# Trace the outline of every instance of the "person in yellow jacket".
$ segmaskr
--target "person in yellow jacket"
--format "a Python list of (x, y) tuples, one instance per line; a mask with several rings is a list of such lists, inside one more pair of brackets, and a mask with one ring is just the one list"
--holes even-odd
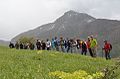
[(97, 54), (97, 48), (98, 44), (96, 39), (95, 38), (94, 39), (92, 35), (91, 38), (91, 43), (90, 47), (93, 54), (93, 57), (96, 57), (97, 56), (96, 52)]

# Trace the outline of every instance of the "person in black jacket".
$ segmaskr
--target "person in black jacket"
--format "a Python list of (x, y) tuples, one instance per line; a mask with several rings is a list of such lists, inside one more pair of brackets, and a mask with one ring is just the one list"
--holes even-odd
[(13, 43), (11, 41), (9, 45), (10, 48), (14, 48), (15, 47)]
[(19, 49), (19, 44), (20, 43), (16, 42), (15, 47), (17, 49)]
[(30, 50), (34, 50), (35, 49), (35, 45), (32, 43), (30, 43), (29, 46)]
[(20, 43), (20, 49), (24, 49), (24, 47), (23, 43)]
[(46, 44), (42, 39), (41, 44), (42, 50), (46, 50)]
[(71, 39), (67, 41), (67, 52), (69, 52), (69, 50), (72, 54), (73, 52), (73, 39)]
[(86, 55), (87, 53), (87, 46), (85, 42), (83, 40), (82, 45), (82, 50), (81, 54), (84, 55), (82, 54)]
[(37, 40), (36, 44), (37, 48), (37, 50), (41, 50), (41, 44), (40, 40)]

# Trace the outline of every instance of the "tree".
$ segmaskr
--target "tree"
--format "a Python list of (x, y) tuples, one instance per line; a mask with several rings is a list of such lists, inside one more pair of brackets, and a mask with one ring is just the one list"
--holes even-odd
[(23, 44), (30, 43), (34, 43), (35, 41), (36, 40), (32, 37), (22, 37), (18, 40), (20, 44), (21, 43), (25, 43)]

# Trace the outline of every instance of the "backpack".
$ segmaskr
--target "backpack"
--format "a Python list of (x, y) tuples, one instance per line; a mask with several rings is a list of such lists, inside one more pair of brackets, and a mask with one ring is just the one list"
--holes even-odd
[(55, 46), (58, 46), (58, 42), (59, 41), (55, 40), (54, 41)]
[(110, 50), (112, 50), (112, 45), (110, 43)]

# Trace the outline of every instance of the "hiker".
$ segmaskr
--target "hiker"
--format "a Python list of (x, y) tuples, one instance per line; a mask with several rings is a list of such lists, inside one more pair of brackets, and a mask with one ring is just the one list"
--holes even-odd
[(15, 47), (17, 49), (19, 49), (19, 44), (20, 43), (16, 42)]
[(63, 37), (60, 37), (60, 47), (62, 52), (65, 52), (64, 44), (64, 40)]
[(110, 52), (112, 49), (112, 45), (111, 44), (107, 42), (107, 40), (104, 41), (104, 46), (103, 51), (104, 49), (105, 53), (106, 60), (111, 59)]
[(66, 41), (67, 45), (66, 50), (68, 53), (70, 49), (70, 40), (68, 38)]
[(23, 43), (20, 43), (20, 49), (23, 49), (24, 47)]
[(96, 54), (97, 50), (97, 46), (98, 44), (96, 39), (94, 38), (93, 37), (91, 34), (90, 38), (91, 36), (91, 42), (90, 47), (94, 58), (95, 57), (97, 56), (97, 52)]
[(37, 49), (37, 50), (41, 50), (41, 41), (39, 40), (38, 39), (36, 43)]
[(34, 50), (35, 49), (35, 45), (32, 43), (30, 43), (29, 46), (30, 50)]
[(66, 50), (67, 48), (67, 42), (68, 38), (66, 39), (64, 39), (64, 46)]
[(87, 47), (91, 57), (93, 57), (93, 55), (90, 45), (91, 45), (91, 41), (89, 36), (87, 42)]
[(77, 51), (77, 40), (75, 38), (72, 43), (73, 47), (73, 52), (76, 53)]
[(87, 46), (84, 40), (82, 43), (81, 49), (82, 47), (82, 51), (81, 54), (84, 55), (82, 54), (86, 55), (87, 53)]
[(76, 44), (78, 50), (79, 48), (80, 50), (80, 39), (77, 39), (77, 46)]
[(42, 50), (46, 50), (46, 44), (42, 39), (41, 44)]
[(54, 38), (52, 38), (51, 45), (52, 49), (55, 50), (55, 47)]
[(9, 45), (10, 48), (14, 48), (15, 47), (13, 43), (11, 41)]
[(57, 51), (59, 51), (59, 42), (57, 38), (58, 37), (55, 37), (54, 42), (56, 50)]
[(46, 46), (47, 50), (51, 50), (51, 40), (50, 42), (48, 38), (46, 44)]
[(67, 41), (67, 52), (69, 52), (69, 50), (72, 54), (73, 52), (73, 39), (71, 39)]
[(23, 45), (24, 49), (29, 49), (29, 43), (26, 43)]

